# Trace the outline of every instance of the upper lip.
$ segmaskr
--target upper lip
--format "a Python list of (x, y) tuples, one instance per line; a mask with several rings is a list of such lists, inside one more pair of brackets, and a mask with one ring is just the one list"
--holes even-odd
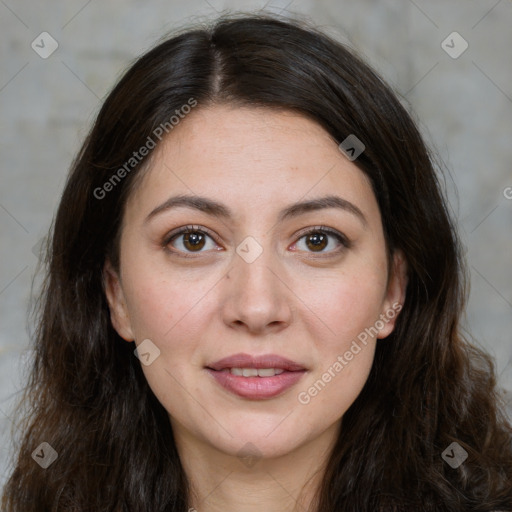
[(281, 369), (287, 371), (302, 371), (307, 369), (300, 364), (289, 359), (273, 354), (266, 354), (258, 356), (253, 356), (243, 353), (239, 353), (221, 359), (213, 363), (207, 365), (207, 368), (219, 371), (228, 368), (256, 368), (254, 369), (270, 368)]

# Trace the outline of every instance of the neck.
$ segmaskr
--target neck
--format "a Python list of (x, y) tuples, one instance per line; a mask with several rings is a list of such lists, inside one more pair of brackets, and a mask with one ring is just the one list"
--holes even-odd
[(288, 453), (277, 457), (251, 456), (251, 448), (247, 448), (247, 457), (244, 453), (232, 455), (219, 450), (211, 445), (199, 440), (177, 426), (173, 427), (175, 440), (183, 467), (190, 486), (189, 511), (206, 512), (253, 512), (264, 510), (268, 512), (314, 512), (314, 498), (324, 475), (327, 461), (339, 433), (339, 422), (323, 432), (320, 436)]

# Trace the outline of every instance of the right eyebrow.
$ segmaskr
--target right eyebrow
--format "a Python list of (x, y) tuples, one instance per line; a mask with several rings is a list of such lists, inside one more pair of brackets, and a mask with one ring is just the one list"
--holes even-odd
[(227, 219), (233, 216), (231, 211), (227, 206), (208, 198), (200, 196), (180, 195), (176, 196), (172, 196), (163, 203), (152, 210), (146, 218), (144, 222), (148, 222), (152, 218), (157, 215), (172, 208), (181, 207), (186, 207), (198, 210), (213, 216)]

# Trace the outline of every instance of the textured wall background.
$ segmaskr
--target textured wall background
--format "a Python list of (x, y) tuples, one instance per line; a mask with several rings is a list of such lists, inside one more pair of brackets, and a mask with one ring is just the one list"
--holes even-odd
[(264, 7), (271, 12), (293, 12), (306, 14), (332, 35), (355, 46), (394, 87), (415, 112), (426, 138), (435, 146), (450, 172), (447, 185), (467, 254), (472, 286), (466, 325), (478, 341), (496, 358), (501, 385), (512, 393), (512, 149), (512, 29), (512, 0), (357, 0), (302, 0), (238, 1), (208, 0), (96, 1), (79, 0), (34, 2), (27, 0), (0, 0), (0, 140), (1, 154), (0, 225), (0, 487), (5, 477), (11, 447), (12, 407), (23, 382), (23, 355), (28, 345), (27, 308), (37, 264), (37, 246), (51, 223), (70, 163), (103, 99), (127, 65), (168, 31), (193, 21), (212, 17), (224, 10), (256, 10)]

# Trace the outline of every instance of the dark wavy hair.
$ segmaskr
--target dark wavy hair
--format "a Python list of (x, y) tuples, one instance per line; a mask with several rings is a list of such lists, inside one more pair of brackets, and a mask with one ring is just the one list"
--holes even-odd
[[(355, 53), (304, 21), (262, 14), (224, 15), (217, 20), (176, 33), (136, 60), (106, 99), (71, 169), (53, 225), (46, 261), (47, 272), (38, 306), (34, 341), (35, 357), (22, 403), (26, 405), (20, 424), (23, 434), (3, 497), (2, 510), (9, 512), (187, 511), (190, 488), (176, 449), (168, 414), (149, 388), (131, 344), (123, 342), (111, 324), (102, 275), (106, 256), (119, 268), (119, 237), (125, 202), (143, 170), (150, 167), (151, 153), (110, 188), (106, 198), (97, 193), (162, 124), (193, 97), (197, 107), (222, 104), (298, 112), (322, 126), (338, 142), (355, 133), (367, 148), (354, 162), (370, 180), (380, 208), (389, 257), (399, 248), (409, 264), (406, 300), (393, 333), (377, 346), (373, 367), (362, 391), (342, 419), (342, 432), (329, 458), (326, 473), (313, 503), (315, 512), (395, 510), (482, 511), (512, 509), (512, 428), (503, 411), (492, 359), (462, 336), (459, 323), (466, 296), (465, 275), (459, 242), (434, 161), (415, 124), (394, 93)], [(31, 453), (44, 440), (58, 452), (58, 459), (45, 471), (31, 459)], [(442, 452), (455, 441), (469, 453), (466, 461), (455, 470), (442, 459)]]

